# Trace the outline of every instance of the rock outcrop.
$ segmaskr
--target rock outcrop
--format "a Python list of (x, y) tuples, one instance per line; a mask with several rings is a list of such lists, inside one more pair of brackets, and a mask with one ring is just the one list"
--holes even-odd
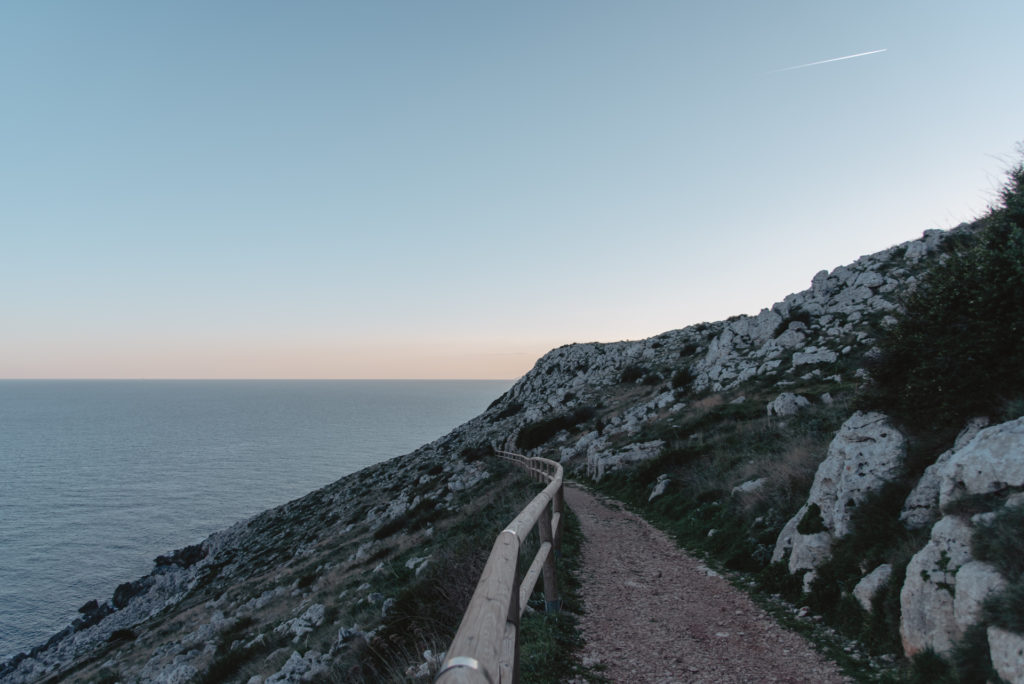
[(831, 443), (826, 457), (817, 470), (807, 501), (784, 527), (777, 540), (772, 558), (775, 563), (789, 557), (788, 566), (791, 573), (806, 571), (804, 585), (807, 590), (816, 575), (814, 571), (828, 556), (834, 541), (849, 533), (851, 512), (864, 498), (898, 476), (902, 469), (906, 448), (905, 438), (883, 414), (858, 412), (845, 422)]
[(909, 656), (930, 648), (940, 653), (948, 653), (957, 639), (962, 636), (962, 631), (956, 622), (954, 611), (957, 571), (970, 560), (971, 529), (969, 524), (957, 516), (945, 517), (933, 526), (929, 542), (913, 556), (907, 568), (906, 579), (900, 593), (901, 615), (901, 633), (904, 651)]
[(872, 601), (882, 586), (889, 582), (892, 572), (892, 568), (891, 564), (882, 564), (863, 577), (853, 589), (853, 594), (863, 609), (868, 613), (872, 612)]
[[(971, 547), (978, 525), (992, 519), (997, 512), (970, 515), (956, 510), (961, 499), (988, 495), (996, 505), (1011, 506), (1024, 504), (1024, 497), (1019, 493), (1024, 487), (1024, 418), (1013, 421), (985, 428), (986, 421), (973, 420), (961, 434), (953, 448), (942, 456), (926, 475), (931, 481), (926, 490), (919, 484), (910, 497), (920, 502), (917, 509), (948, 511), (932, 527), (929, 542), (911, 558), (900, 595), (901, 613), (900, 629), (905, 653), (909, 656), (929, 648), (940, 654), (948, 654), (971, 626), (982, 620), (981, 608), (986, 598), (1004, 589), (1012, 578), (1004, 577), (996, 567), (972, 558)], [(999, 635), (996, 640), (1000, 647), (1010, 641)], [(998, 657), (993, 650), (993, 662)]]
[(788, 392), (784, 392), (767, 405), (767, 414), (770, 416), (777, 416), (781, 417), (794, 415), (811, 403), (806, 397)]

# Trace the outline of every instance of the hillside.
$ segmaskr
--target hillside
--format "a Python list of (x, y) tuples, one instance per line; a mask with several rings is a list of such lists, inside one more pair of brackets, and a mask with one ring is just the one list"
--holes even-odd
[(863, 666), (892, 665), (887, 676), (972, 681), (1022, 681), (1024, 569), (1011, 551), (1024, 540), (1024, 390), (1021, 342), (1024, 282), (1024, 172), (1012, 173), (1001, 207), (975, 222), (898, 245), (812, 277), (810, 287), (756, 314), (674, 330), (639, 342), (572, 344), (551, 351), (483, 414), (419, 450), (363, 471), (155, 561), (154, 573), (119, 587), (113, 598), (84, 605), (81, 618), (45, 644), (0, 667), (2, 682), (59, 681), (369, 681), (425, 675), (455, 629), (494, 534), (532, 494), (531, 486), (490, 456), (497, 447), (560, 460), (572, 475), (629, 504), (684, 545), (753, 583), (759, 591), (791, 600), (858, 643), (844, 657)]

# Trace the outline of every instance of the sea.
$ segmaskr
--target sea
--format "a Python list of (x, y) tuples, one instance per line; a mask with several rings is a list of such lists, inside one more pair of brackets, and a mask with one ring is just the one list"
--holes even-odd
[(84, 380), (0, 380), (0, 661), (40, 644), (71, 622), (86, 601), (109, 599), (117, 585), (149, 573), (157, 556), (202, 540), (212, 533), (303, 495), (372, 464), (408, 453), (477, 415), (513, 384), (506, 380), (401, 381), (153, 380), (105, 381)]

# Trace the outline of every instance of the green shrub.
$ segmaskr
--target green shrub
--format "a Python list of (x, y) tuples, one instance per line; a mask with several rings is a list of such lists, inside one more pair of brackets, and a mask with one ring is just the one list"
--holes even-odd
[(523, 408), (522, 402), (512, 401), (504, 408), (494, 416), (489, 419), (492, 423), (518, 414)]
[(777, 337), (787, 330), (790, 324), (794, 322), (801, 322), (806, 325), (810, 326), (812, 322), (812, 316), (809, 312), (799, 307), (794, 307), (790, 312), (788, 316), (783, 319), (773, 332), (773, 337)]
[(1024, 553), (1020, 553), (1024, 545), (1024, 506), (1003, 507), (991, 521), (978, 524), (972, 538), (972, 554), (975, 558), (991, 563), (1007, 578), (1012, 580), (1024, 576)]
[(1024, 208), (1024, 165), (1012, 170), (1002, 194), (1002, 206), (975, 223), (975, 239), (950, 236), (944, 241), (949, 253), (922, 276), (918, 287), (907, 296), (898, 323), (879, 338), (880, 355), (870, 368), (875, 384), (864, 401), (893, 414), (911, 426), (923, 429), (940, 427), (955, 429), (973, 415), (999, 415), (1007, 402), (1024, 397)]
[(931, 650), (927, 650), (914, 656), (911, 661), (910, 671), (904, 681), (908, 684), (957, 684), (957, 678), (949, 662)]
[(635, 365), (629, 365), (622, 370), (620, 377), (620, 383), (634, 383), (642, 378), (647, 373), (646, 369), (641, 366)]
[(984, 605), (984, 613), (986, 620), (1006, 630), (1020, 634), (1024, 634), (1024, 578), (1019, 578), (1004, 590), (988, 598)]
[[(489, 444), (484, 443), (463, 448), (460, 455), (464, 461), (469, 462), (478, 461), (490, 457), (494, 455), (494, 448)], [(430, 474), (439, 474), (432, 471)]]
[(110, 634), (108, 641), (112, 643), (134, 641), (138, 636), (130, 629), (117, 629)]
[(676, 370), (671, 377), (671, 385), (673, 389), (687, 390), (692, 383), (696, 378), (690, 367), (687, 367)]
[(952, 660), (957, 672), (959, 682), (963, 684), (981, 684), (998, 681), (997, 675), (992, 665), (986, 627), (982, 624), (977, 624), (968, 629), (961, 640), (957, 643), (952, 654)]
[(562, 414), (526, 425), (520, 431), (516, 438), (516, 446), (521, 449), (530, 449), (540, 446), (548, 441), (562, 430), (571, 430), (580, 424), (592, 419), (597, 411), (592, 407), (579, 407), (570, 413)]

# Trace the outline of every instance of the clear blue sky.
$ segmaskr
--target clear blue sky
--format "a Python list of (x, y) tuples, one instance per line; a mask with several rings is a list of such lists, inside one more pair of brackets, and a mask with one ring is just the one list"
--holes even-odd
[[(0, 3), (0, 377), (516, 377), (551, 347), (571, 342), (637, 339), (705, 320), (756, 311), (808, 286), (815, 272), (973, 217), (989, 204), (1024, 132), (1024, 2), (831, 2), (414, 1), (394, 2), (25, 1)], [(797, 69), (786, 68), (881, 49), (875, 54)]]

